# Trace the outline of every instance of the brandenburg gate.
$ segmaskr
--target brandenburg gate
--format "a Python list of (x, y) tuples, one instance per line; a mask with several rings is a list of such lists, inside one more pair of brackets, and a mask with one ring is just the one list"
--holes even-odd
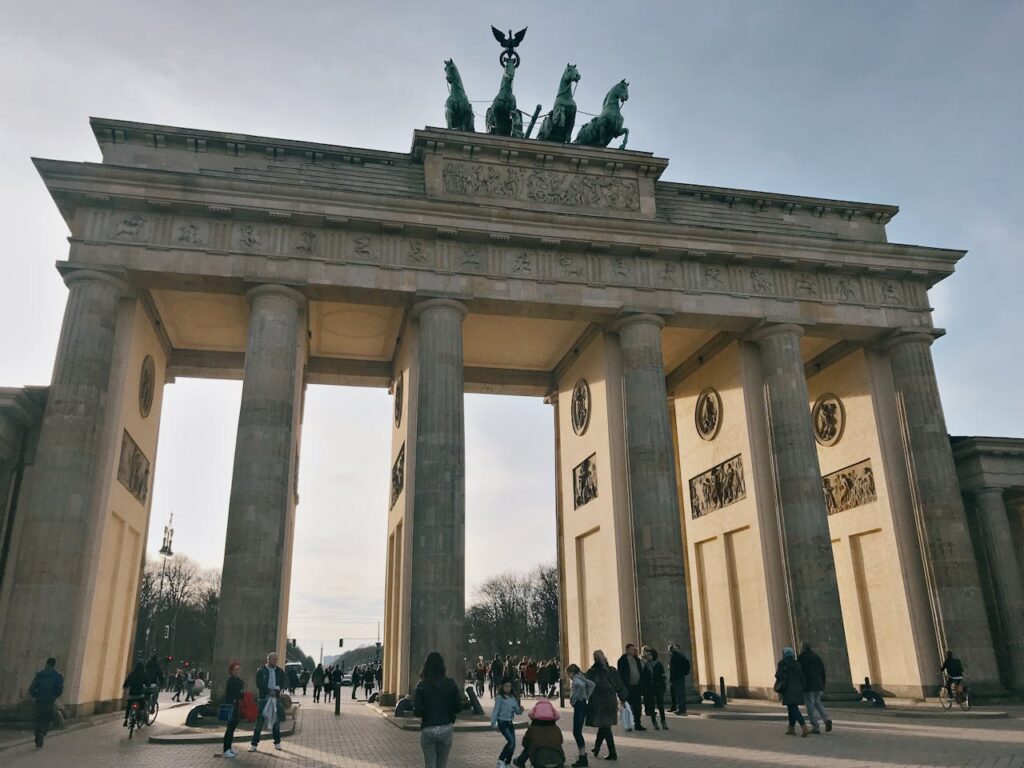
[(965, 252), (888, 242), (892, 206), (712, 187), (662, 180), (669, 161), (650, 153), (438, 128), (415, 130), (409, 152), (390, 152), (93, 118), (102, 163), (36, 159), (37, 169), (70, 230), (68, 258), (56, 265), (69, 294), (50, 388), (0, 391), (1, 422), (26, 433), (24, 459), (0, 465), (18, 484), (4, 510), (4, 559), (0, 605), (0, 706), (16, 705), (45, 656), (56, 655), (67, 680), (64, 702), (83, 713), (117, 701), (128, 664), (148, 528), (164, 387), (180, 376), (243, 380), (213, 670), (238, 657), (251, 670), (271, 648), (284, 654), (305, 385), (310, 383), (389, 387), (394, 399), (390, 488), (379, 512), (388, 518), (384, 700), (410, 691), (425, 653), (439, 649), (454, 669), (463, 656), (465, 513), (464, 392), (545, 397), (555, 419), (557, 537), (563, 661), (586, 664), (594, 648), (616, 653), (624, 643), (681, 644), (693, 658), (697, 685), (715, 685), (720, 675), (739, 694), (769, 697), (779, 648), (808, 639), (827, 662), (832, 693), (849, 693), (864, 676), (878, 689), (905, 696), (933, 695), (941, 656), (948, 645), (968, 664), (973, 691), (1020, 689), (1024, 667), (1018, 496), (979, 484), (980, 507), (964, 503), (936, 384), (929, 288), (950, 275)]

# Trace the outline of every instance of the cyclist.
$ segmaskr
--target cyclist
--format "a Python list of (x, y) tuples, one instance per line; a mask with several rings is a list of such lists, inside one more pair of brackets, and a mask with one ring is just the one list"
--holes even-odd
[(165, 680), (165, 675), (155, 654), (153, 654), (146, 665), (146, 670), (149, 684), (151, 688), (148, 706), (151, 715), (155, 708), (159, 693), (164, 688)]
[(955, 656), (951, 650), (947, 650), (946, 658), (941, 668), (946, 677), (946, 682), (945, 686), (951, 698), (955, 698), (960, 693), (964, 674), (962, 661)]
[(146, 670), (145, 666), (142, 662), (138, 662), (131, 673), (129, 673), (124, 682), (122, 688), (128, 692), (123, 726), (127, 728), (129, 715), (133, 700), (144, 700), (149, 682), (149, 675)]

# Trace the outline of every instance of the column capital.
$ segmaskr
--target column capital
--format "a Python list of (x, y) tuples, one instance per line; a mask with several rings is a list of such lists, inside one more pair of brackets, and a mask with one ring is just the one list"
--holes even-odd
[(635, 324), (654, 325), (659, 329), (663, 328), (666, 323), (665, 318), (659, 315), (650, 313), (630, 313), (615, 319), (609, 325), (609, 330), (616, 333), (620, 333), (622, 329)]
[(72, 269), (61, 271), (65, 285), (70, 288), (74, 284), (87, 281), (102, 282), (114, 286), (122, 297), (132, 295), (132, 287), (118, 275), (113, 273), (94, 269)]
[(250, 305), (258, 298), (262, 296), (275, 295), (289, 299), (295, 303), (301, 308), (305, 307), (307, 300), (304, 294), (294, 288), (280, 284), (274, 284), (269, 283), (256, 285), (246, 290), (246, 297)]
[(909, 343), (925, 344), (929, 346), (937, 339), (945, 335), (945, 330), (936, 328), (907, 327), (895, 329), (881, 339), (880, 346), (884, 351), (888, 351), (897, 346)]
[(418, 302), (413, 305), (411, 312), (411, 317), (416, 320), (425, 312), (433, 309), (444, 308), (453, 309), (460, 313), (462, 319), (468, 314), (468, 309), (465, 304), (454, 299), (444, 298), (430, 298)]
[(783, 322), (774, 322), (765, 320), (746, 335), (747, 340), (759, 343), (770, 338), (781, 335), (793, 335), (799, 338), (804, 335), (805, 331), (803, 326), (795, 323)]

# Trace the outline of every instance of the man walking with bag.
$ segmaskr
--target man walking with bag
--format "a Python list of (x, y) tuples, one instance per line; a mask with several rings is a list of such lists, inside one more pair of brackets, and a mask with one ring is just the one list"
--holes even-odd
[(41, 748), (53, 719), (55, 701), (63, 693), (63, 677), (56, 670), (56, 659), (51, 657), (46, 660), (46, 666), (36, 674), (29, 688), (29, 693), (35, 700), (34, 730), (36, 747)]
[(810, 720), (812, 734), (820, 734), (819, 719), (824, 722), (826, 732), (831, 732), (833, 724), (828, 713), (821, 702), (822, 693), (825, 687), (826, 679), (826, 671), (822, 660), (811, 648), (808, 642), (804, 641), (801, 645), (801, 651), (798, 658), (804, 677), (805, 704)]
[(619, 659), (617, 663), (617, 672), (628, 693), (628, 702), (633, 715), (636, 731), (640, 732), (648, 730), (642, 725), (644, 686), (644, 662), (638, 658), (637, 647), (631, 643), (626, 645), (625, 652)]

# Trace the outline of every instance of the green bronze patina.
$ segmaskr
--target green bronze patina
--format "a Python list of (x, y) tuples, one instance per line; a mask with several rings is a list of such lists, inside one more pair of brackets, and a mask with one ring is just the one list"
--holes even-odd
[(575, 64), (567, 64), (566, 68), (562, 75), (559, 87), (552, 110), (545, 118), (538, 133), (538, 139), (567, 144), (570, 140), (575, 121), (577, 109), (572, 90), (572, 84), (580, 82), (580, 76)]
[(488, 133), (502, 136), (523, 137), (522, 117), (518, 109), (512, 87), (516, 69), (517, 60), (509, 57), (504, 64), (504, 71), (498, 93), (486, 113), (485, 124)]
[(601, 114), (594, 118), (581, 128), (573, 143), (581, 145), (606, 147), (613, 139), (619, 136), (623, 136), (623, 140), (619, 148), (625, 149), (628, 138), (629, 129), (623, 127), (624, 120), (621, 114), (621, 104), (628, 100), (628, 83), (623, 79), (608, 92), (604, 100)]
[(445, 104), (447, 127), (451, 129), (465, 131), (475, 131), (475, 122), (471, 104), (464, 89), (460, 74), (452, 59), (444, 61), (446, 79), (449, 85), (450, 94)]

